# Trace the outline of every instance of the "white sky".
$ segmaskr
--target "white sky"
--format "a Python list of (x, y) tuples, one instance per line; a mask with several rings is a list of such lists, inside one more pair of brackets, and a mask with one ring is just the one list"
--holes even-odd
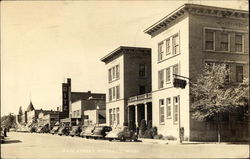
[[(11, 112), (16, 114), (20, 106), (26, 109), (30, 100), (30, 91), (33, 104), (36, 109), (54, 109), (61, 104), (61, 85), (66, 77), (72, 78), (72, 91), (90, 91), (104, 93), (107, 80), (107, 72), (104, 68), (104, 63), (99, 60), (101, 58), (121, 45), (126, 46), (150, 47), (150, 36), (143, 33), (144, 30), (155, 22), (159, 20), (175, 9), (188, 1), (167, 0), (163, 1), (37, 1), (1, 1), (1, 115), (6, 114)], [(248, 4), (240, 0), (226, 0), (222, 1), (214, 0), (188, 0), (192, 3), (230, 8), (243, 9), (248, 10)]]

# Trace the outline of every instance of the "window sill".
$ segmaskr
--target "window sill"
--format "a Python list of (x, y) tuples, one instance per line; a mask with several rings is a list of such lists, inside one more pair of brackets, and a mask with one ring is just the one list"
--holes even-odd
[(111, 83), (115, 81), (117, 81), (121, 78), (118, 78), (116, 79), (108, 82)]
[(160, 125), (165, 125), (165, 122), (161, 122), (163, 123), (160, 123)]
[(216, 53), (220, 53), (229, 54), (242, 55), (248, 55), (248, 53), (240, 52), (234, 52), (226, 51), (222, 51), (208, 50), (203, 50), (203, 52)]
[(171, 117), (167, 117), (166, 119), (173, 119)]
[(172, 55), (172, 56), (162, 60), (160, 60), (157, 62), (158, 64), (165, 61), (175, 57), (181, 54), (182, 53), (177, 53), (179, 54)]

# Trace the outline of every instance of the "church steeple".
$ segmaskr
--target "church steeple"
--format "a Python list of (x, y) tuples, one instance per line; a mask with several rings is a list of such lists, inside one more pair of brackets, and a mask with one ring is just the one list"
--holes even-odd
[(30, 103), (27, 109), (27, 111), (31, 111), (34, 110), (34, 107), (31, 100)]

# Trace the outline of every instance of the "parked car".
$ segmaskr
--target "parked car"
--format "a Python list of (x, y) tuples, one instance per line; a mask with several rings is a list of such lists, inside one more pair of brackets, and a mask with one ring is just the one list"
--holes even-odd
[(109, 126), (96, 126), (94, 129), (92, 134), (91, 137), (95, 139), (100, 138), (105, 138), (105, 136), (113, 129)]
[(138, 136), (137, 135), (134, 131), (130, 130), (129, 129), (127, 126), (120, 126), (122, 127), (118, 127), (109, 132), (105, 138), (106, 138), (110, 141), (115, 140), (125, 141), (128, 140), (133, 141), (131, 140), (136, 141), (138, 140)]
[(57, 134), (61, 136), (64, 135), (68, 136), (69, 134), (69, 127), (64, 125), (62, 125), (59, 129)]
[(90, 125), (92, 126), (88, 126), (85, 130), (83, 135), (82, 136), (87, 138), (88, 140), (89, 136), (90, 138), (92, 134), (95, 127), (96, 126)]
[(39, 133), (48, 133), (49, 131), (49, 124), (44, 124), (46, 125), (42, 125), (37, 128), (36, 132)]
[(54, 126), (50, 132), (50, 134), (54, 135), (55, 134), (59, 131), (60, 126), (59, 125), (55, 125), (57, 126)]
[(69, 134), (69, 135), (73, 137), (74, 136), (80, 136), (81, 131), (81, 127), (79, 126), (72, 126), (72, 128)]
[(85, 130), (87, 129), (87, 126), (82, 126), (81, 130), (80, 137), (84, 137)]

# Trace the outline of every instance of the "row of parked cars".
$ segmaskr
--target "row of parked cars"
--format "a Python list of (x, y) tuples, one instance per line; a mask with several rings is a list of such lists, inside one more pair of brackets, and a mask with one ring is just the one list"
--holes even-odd
[(50, 132), (52, 135), (57, 134), (61, 136), (64, 135), (69, 136), (73, 136), (71, 137), (77, 136), (85, 138), (102, 139), (108, 139), (109, 141), (116, 140), (124, 141), (128, 140), (132, 141), (136, 141), (139, 139), (138, 138), (137, 134), (133, 131), (129, 130), (127, 126), (123, 126), (114, 128), (113, 129), (109, 126), (93, 126), (95, 125), (87, 126), (81, 126), (83, 127), (77, 126), (73, 126), (71, 130), (66, 126), (65, 125), (61, 126), (57, 125), (53, 127), (53, 128)]

